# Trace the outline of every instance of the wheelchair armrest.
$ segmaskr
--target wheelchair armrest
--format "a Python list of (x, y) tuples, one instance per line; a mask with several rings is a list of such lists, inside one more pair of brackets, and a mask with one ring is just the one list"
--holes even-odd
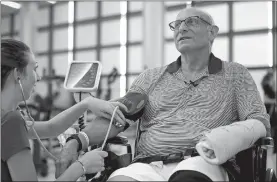
[(115, 136), (115, 137), (108, 139), (106, 143), (115, 144), (127, 144), (128, 142), (128, 141), (127, 137), (121, 136)]
[(106, 145), (104, 150), (109, 151), (111, 151), (115, 153), (115, 154), (120, 156), (121, 155), (128, 154), (128, 153), (132, 154), (132, 148), (128, 141), (127, 137), (123, 136), (118, 136), (111, 138), (107, 140)]
[[(100, 173), (102, 174), (98, 177), (94, 178), (95, 174), (91, 175), (85, 175), (87, 176), (87, 180), (94, 182), (103, 182), (107, 181), (108, 177), (117, 169), (128, 166), (132, 161), (132, 149), (130, 144), (128, 144), (128, 140), (127, 137), (121, 136), (117, 136), (107, 140), (104, 150), (108, 152), (108, 157), (105, 158), (105, 170)], [(88, 179), (93, 179), (91, 180)]]
[(255, 143), (255, 145), (261, 146), (264, 147), (262, 146), (273, 147), (274, 146), (274, 142), (273, 138), (269, 137), (265, 137), (258, 139)]

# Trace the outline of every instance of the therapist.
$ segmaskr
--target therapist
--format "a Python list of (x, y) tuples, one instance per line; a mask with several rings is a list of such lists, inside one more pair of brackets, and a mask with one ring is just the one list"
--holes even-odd
[[(1, 131), (1, 138), (1, 167), (2, 181), (38, 181), (36, 172), (33, 161), (28, 139), (36, 139), (35, 134), (26, 123), (28, 122), (21, 115), (18, 109), (18, 103), (28, 100), (35, 86), (40, 79), (36, 71), (38, 66), (35, 60), (34, 55), (28, 46), (22, 42), (11, 39), (2, 39), (1, 42)], [(40, 138), (45, 138), (56, 137), (72, 125), (86, 110), (90, 110), (95, 114), (106, 119), (110, 119), (116, 106), (118, 106), (122, 109), (126, 109), (125, 106), (119, 103), (113, 103), (90, 97), (80, 102), (48, 121), (44, 122), (34, 122), (34, 128), (37, 132)], [(71, 165), (56, 181), (76, 181), (78, 178), (87, 173), (95, 173), (104, 170), (104, 158), (107, 157), (107, 152), (95, 150), (88, 152), (78, 160)], [(124, 124), (125, 117), (118, 108), (114, 118), (120, 123)]]

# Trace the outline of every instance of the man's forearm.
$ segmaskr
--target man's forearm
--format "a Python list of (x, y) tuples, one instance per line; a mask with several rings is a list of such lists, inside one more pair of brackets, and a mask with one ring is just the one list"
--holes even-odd
[[(83, 132), (85, 132), (89, 138), (90, 143), (88, 144), (91, 145), (95, 145), (101, 143), (104, 139), (108, 130), (110, 120), (108, 120), (104, 118), (97, 117), (96, 119), (89, 123), (88, 124), (83, 130)], [(111, 138), (117, 135), (124, 130), (122, 129), (124, 128), (118, 128), (113, 125), (112, 124), (111, 129), (108, 138)]]

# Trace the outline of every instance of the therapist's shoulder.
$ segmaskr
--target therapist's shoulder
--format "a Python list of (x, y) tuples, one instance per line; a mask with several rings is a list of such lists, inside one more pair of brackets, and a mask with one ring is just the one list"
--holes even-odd
[(24, 120), (21, 115), (19, 111), (15, 110), (17, 111), (13, 111), (8, 113), (4, 116), (3, 116), (1, 120), (1, 125), (3, 129), (4, 126), (13, 125), (20, 125), (22, 121), (23, 123), (24, 121)]
[(26, 128), (24, 119), (23, 119), (18, 111), (14, 111), (14, 112), (9, 113), (1, 119), (1, 159), (5, 161), (11, 157), (13, 155), (21, 151), (26, 148), (30, 149), (30, 147), (28, 137), (28, 133), (27, 128)]

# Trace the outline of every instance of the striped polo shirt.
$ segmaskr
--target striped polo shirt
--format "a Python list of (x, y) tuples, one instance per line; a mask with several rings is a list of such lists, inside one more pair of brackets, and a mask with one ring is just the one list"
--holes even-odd
[(269, 118), (254, 81), (247, 69), (238, 63), (222, 61), (211, 53), (208, 65), (201, 73), (197, 75), (193, 83), (189, 82), (182, 74), (181, 69), (181, 56), (174, 62), (165, 66), (147, 70), (140, 74), (133, 83), (129, 91), (133, 91), (143, 93), (148, 95), (149, 99), (145, 107), (140, 126), (141, 134), (137, 147), (137, 158), (144, 157), (151, 155), (166, 155), (172, 153), (183, 152), (187, 148), (195, 147), (200, 138), (211, 129), (252, 118), (257, 119), (264, 123), (268, 132), (270, 129)]

